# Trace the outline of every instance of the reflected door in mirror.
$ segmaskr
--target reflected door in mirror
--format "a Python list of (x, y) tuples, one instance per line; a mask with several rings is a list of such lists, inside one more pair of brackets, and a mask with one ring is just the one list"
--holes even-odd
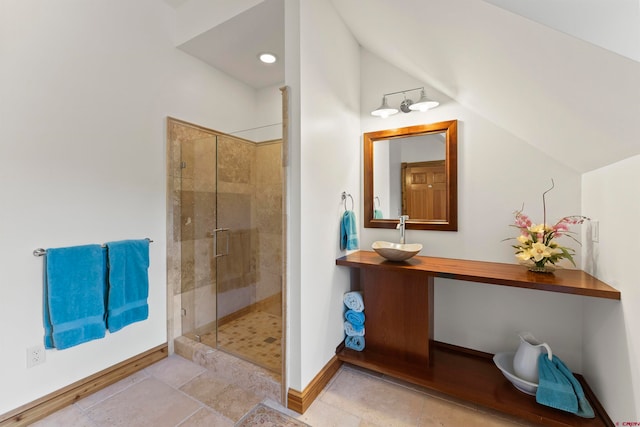
[(447, 182), (446, 177), (445, 160), (437, 161), (409, 163), (402, 163), (402, 212), (410, 218), (418, 218), (427, 221), (446, 221), (447, 217)]

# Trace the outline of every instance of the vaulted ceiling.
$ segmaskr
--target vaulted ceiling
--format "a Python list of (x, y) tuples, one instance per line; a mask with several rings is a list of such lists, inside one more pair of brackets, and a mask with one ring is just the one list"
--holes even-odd
[[(640, 154), (640, 62), (529, 19), (485, 1), (471, 0), (332, 0), (333, 5), (360, 44), (366, 49), (489, 120), (579, 172), (586, 172)], [(222, 40), (240, 40), (247, 29), (247, 25), (221, 25), (211, 30), (214, 42), (202, 40), (192, 54)], [(252, 20), (252, 33), (275, 33), (274, 25), (282, 25), (273, 19)], [(223, 54), (207, 54), (219, 62), (217, 68), (235, 59), (229, 51)], [(190, 0), (164, 0), (178, 8)], [(235, 45), (234, 50), (253, 49), (248, 41), (245, 46)], [(263, 3), (275, 4), (273, 0), (267, 0)]]
[(579, 172), (586, 172), (640, 153), (640, 63), (484, 2), (476, 0), (406, 0), (390, 2), (386, 0), (334, 0), (333, 4), (361, 45), (365, 48), (519, 137)]

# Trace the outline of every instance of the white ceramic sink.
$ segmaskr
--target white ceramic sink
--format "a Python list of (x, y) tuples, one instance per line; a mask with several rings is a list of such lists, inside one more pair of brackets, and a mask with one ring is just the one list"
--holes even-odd
[(416, 255), (423, 248), (422, 244), (406, 244), (394, 243), (383, 241), (377, 241), (372, 244), (372, 249), (377, 253), (386, 259), (392, 261), (404, 261)]

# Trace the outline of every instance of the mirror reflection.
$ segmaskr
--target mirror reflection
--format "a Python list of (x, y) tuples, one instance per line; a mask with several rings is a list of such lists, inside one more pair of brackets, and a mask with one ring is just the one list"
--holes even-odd
[(364, 134), (365, 154), (365, 227), (392, 228), (396, 226), (400, 215), (408, 215), (407, 228), (422, 229), (457, 230), (457, 168), (456, 164), (457, 146), (457, 120), (426, 125), (372, 132)]
[(396, 140), (389, 139), (377, 141), (374, 145), (374, 218), (380, 219), (385, 218), (395, 219), (402, 215), (408, 215), (410, 218), (445, 221), (447, 207), (446, 200), (445, 145), (446, 141), (444, 133), (437, 133), (424, 135), (412, 136)]

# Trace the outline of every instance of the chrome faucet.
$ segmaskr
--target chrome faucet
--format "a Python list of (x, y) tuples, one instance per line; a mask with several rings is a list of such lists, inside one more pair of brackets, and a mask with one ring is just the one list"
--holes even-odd
[(399, 223), (396, 228), (400, 230), (400, 244), (405, 244), (405, 230), (406, 222), (409, 218), (409, 216), (407, 215), (401, 215), (399, 218)]

